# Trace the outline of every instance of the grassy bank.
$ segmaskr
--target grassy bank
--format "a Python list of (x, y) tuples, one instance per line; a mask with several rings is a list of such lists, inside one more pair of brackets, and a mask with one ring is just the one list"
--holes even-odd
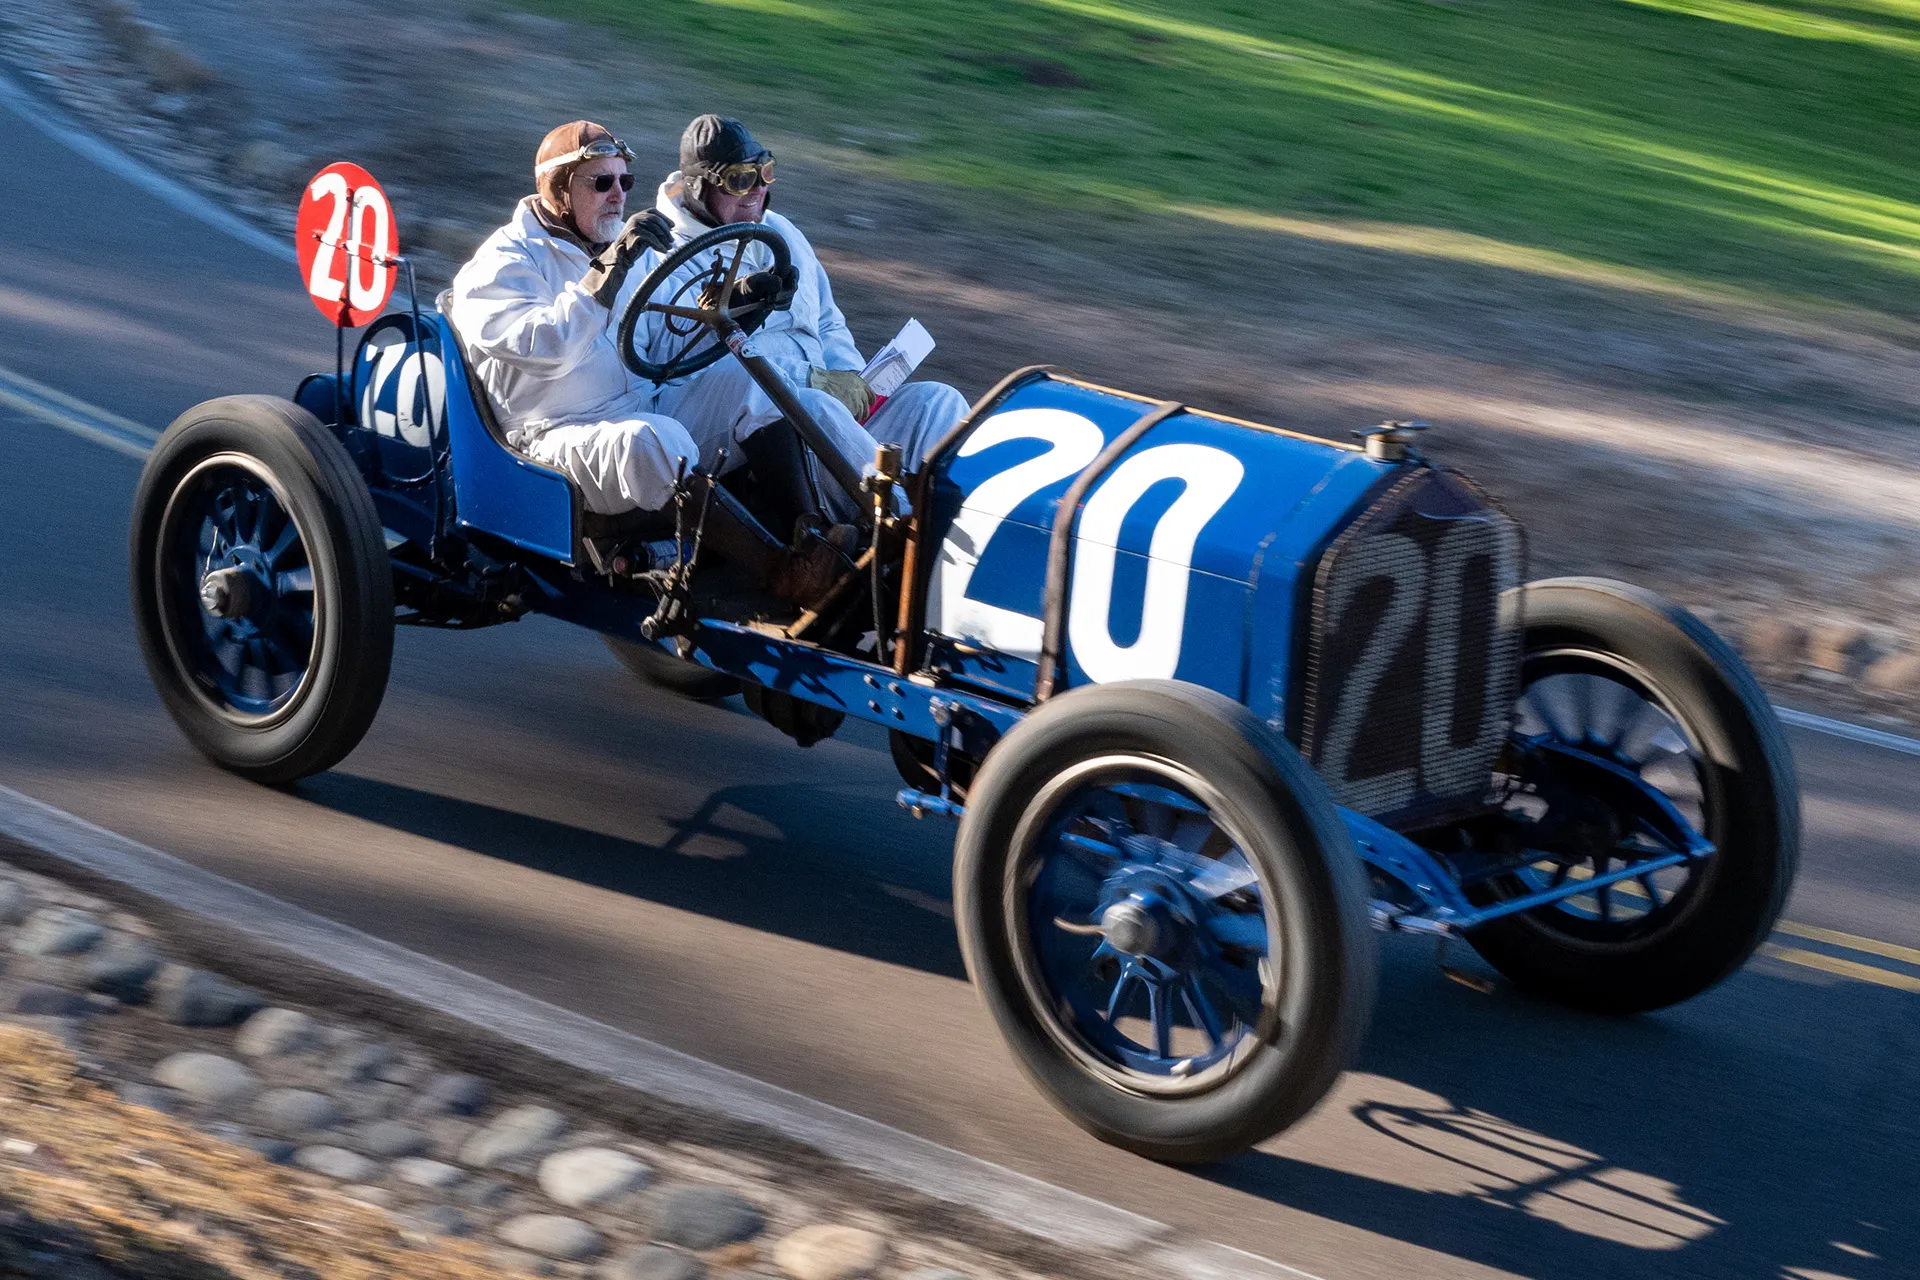
[(714, 104), (776, 101), (785, 131), (805, 131), (884, 171), (1069, 210), (1095, 205), (1498, 263), (1558, 275), (1689, 288), (1696, 283), (1920, 314), (1920, 0), (989, 0), (515, 0), (517, 7), (600, 23), (657, 47), (712, 77)]

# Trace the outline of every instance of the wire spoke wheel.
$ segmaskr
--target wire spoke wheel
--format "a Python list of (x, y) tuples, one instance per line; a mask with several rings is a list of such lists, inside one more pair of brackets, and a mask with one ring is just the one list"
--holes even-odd
[[(1502, 601), (1523, 631), (1522, 690), (1514, 710), (1513, 737), (1497, 775), (1521, 866), (1467, 887), (1473, 901), (1488, 903), (1618, 873), (1638, 861), (1707, 848), (1711, 851), (1642, 875), (1587, 887), (1558, 902), (1489, 921), (1466, 935), (1479, 953), (1523, 990), (1578, 1008), (1620, 1014), (1664, 1007), (1695, 996), (1732, 974), (1770, 932), (1792, 884), (1799, 844), (1798, 787), (1784, 733), (1763, 692), (1735, 653), (1695, 616), (1643, 589), (1603, 579), (1569, 578), (1530, 583)], [(1620, 771), (1632, 776), (1670, 806), (1630, 793)]]
[(1275, 890), (1263, 881), (1220, 816), (1211, 788), (1192, 772), (1169, 762), (1136, 755), (1090, 759), (1061, 774), (1036, 796), (1019, 828), (1006, 898), (1022, 979), (1061, 1046), (1119, 1087), (1168, 1096), (1204, 1092), (1229, 1078), (1276, 1029), (1280, 956)]
[(330, 767), (358, 743), (378, 710), (390, 669), (393, 635), (393, 571), (373, 499), (344, 446), (305, 409), (267, 396), (232, 396), (199, 404), (175, 421), (150, 453), (135, 494), (129, 536), (133, 614), (147, 670), (170, 715), (191, 743), (220, 766), (261, 782), (284, 783)]
[(985, 754), (971, 780), (954, 863), (956, 925), (969, 972), (1024, 1072), (1065, 1114), (1100, 1138), (1150, 1158), (1191, 1165), (1230, 1156), (1295, 1122), (1325, 1095), (1355, 1051), (1370, 1015), (1377, 963), (1366, 915), (1364, 872), (1325, 786), (1279, 733), (1219, 693), (1172, 681), (1144, 680), (1078, 687), (1043, 702)]
[(260, 460), (238, 453), (219, 453), (200, 461), (177, 484), (160, 519), (156, 588), (166, 646), (192, 689), (214, 714), (246, 726), (263, 728), (284, 720), (297, 708), (322, 635), (325, 590), (316, 590), (316, 568), (287, 498)]
[[(1513, 737), (1521, 748), (1544, 741), (1573, 748), (1623, 767), (1666, 798), (1692, 829), (1712, 839), (1719, 798), (1697, 742), (1659, 694), (1617, 660), (1603, 654), (1565, 651), (1528, 656), (1513, 722)], [(1598, 878), (1631, 863), (1683, 850), (1645, 824), (1608, 812), (1593, 798), (1568, 794), (1518, 776), (1508, 776), (1505, 806), (1510, 814), (1542, 830), (1577, 830), (1576, 853), (1561, 849), (1526, 866), (1500, 885), (1512, 897)], [(1698, 898), (1696, 890), (1708, 863), (1694, 859), (1579, 893), (1528, 914), (1530, 920), (1587, 946), (1632, 943), (1679, 923)]]

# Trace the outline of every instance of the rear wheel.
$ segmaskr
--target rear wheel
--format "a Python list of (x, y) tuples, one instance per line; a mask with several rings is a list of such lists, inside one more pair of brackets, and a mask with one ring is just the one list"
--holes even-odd
[[(1560, 832), (1560, 852), (1479, 887), (1474, 895), (1486, 903), (1597, 876), (1665, 850), (1599, 799), (1524, 782), (1528, 742), (1569, 747), (1636, 775), (1714, 846), (1713, 854), (1488, 923), (1467, 936), (1476, 949), (1523, 990), (1570, 1005), (1603, 1012), (1632, 1012), (1670, 1005), (1702, 992), (1735, 971), (1770, 932), (1793, 883), (1800, 832), (1797, 783), (1785, 734), (1760, 688), (1732, 650), (1692, 614), (1637, 587), (1596, 579), (1562, 579), (1529, 584), (1514, 599), (1524, 616), (1523, 690), (1516, 709), (1509, 812), (1527, 828)], [(1563, 835), (1572, 827), (1579, 830), (1573, 857)]]
[(670, 653), (657, 644), (641, 641), (634, 641), (602, 633), (602, 637), (608, 649), (630, 672), (648, 684), (699, 701), (719, 701), (739, 691), (739, 684), (736, 679)]
[(1065, 1114), (1102, 1139), (1159, 1161), (1198, 1163), (1225, 1158), (1288, 1126), (1314, 1106), (1337, 1079), (1365, 1031), (1376, 969), (1361, 867), (1326, 790), (1289, 745), (1243, 707), (1207, 690), (1165, 680), (1085, 687), (1052, 699), (1018, 725), (986, 758), (973, 782), (955, 853), (955, 912), (968, 970), (1025, 1071)]
[(137, 629), (148, 671), (169, 712), (192, 744), (219, 765), (257, 781), (280, 784), (329, 768), (356, 746), (376, 714), (390, 673), (394, 620), (391, 568), (372, 498), (345, 450), (304, 408), (267, 396), (235, 396), (205, 402), (178, 418), (151, 452), (136, 491), (130, 534), (131, 594)]

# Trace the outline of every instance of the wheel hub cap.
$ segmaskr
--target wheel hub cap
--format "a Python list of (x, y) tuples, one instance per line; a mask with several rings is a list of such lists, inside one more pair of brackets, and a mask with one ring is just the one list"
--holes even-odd
[(251, 610), (254, 595), (250, 574), (240, 567), (229, 567), (210, 572), (204, 577), (200, 589), (200, 597), (203, 607), (215, 617), (227, 619), (243, 616)]
[(1129, 898), (1108, 906), (1100, 918), (1100, 926), (1108, 944), (1121, 953), (1136, 956), (1160, 953), (1169, 932), (1159, 917), (1165, 912), (1156, 912), (1150, 903), (1137, 898)]

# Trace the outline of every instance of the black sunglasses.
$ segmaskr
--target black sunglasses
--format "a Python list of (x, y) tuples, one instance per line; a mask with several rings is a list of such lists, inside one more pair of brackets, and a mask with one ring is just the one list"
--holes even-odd
[(610, 190), (614, 182), (617, 180), (623, 192), (631, 192), (634, 182), (634, 175), (629, 173), (616, 175), (610, 174), (596, 175), (590, 179), (596, 192), (604, 194)]

